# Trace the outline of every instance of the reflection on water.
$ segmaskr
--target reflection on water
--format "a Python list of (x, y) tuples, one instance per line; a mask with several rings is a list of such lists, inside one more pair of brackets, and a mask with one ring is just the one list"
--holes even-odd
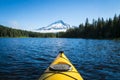
[(120, 78), (120, 41), (110, 40), (101, 40), (81, 39), (76, 39), (56, 38), (0, 38), (0, 80), (35, 80), (39, 78), (39, 77), (50, 64), (58, 54), (59, 51), (63, 50), (67, 56), (73, 64), (78, 70), (83, 77), (84, 79), (91, 80), (106, 80), (104, 79), (111, 80), (119, 80)]

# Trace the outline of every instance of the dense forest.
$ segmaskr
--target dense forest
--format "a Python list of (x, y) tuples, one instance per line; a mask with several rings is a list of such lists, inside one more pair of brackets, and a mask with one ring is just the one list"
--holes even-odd
[(54, 33), (41, 33), (33, 32), (22, 30), (14, 29), (6, 27), (2, 25), (0, 25), (0, 37), (54, 37), (69, 38), (85, 38), (100, 39), (115, 39), (120, 38), (120, 15), (118, 16), (116, 15), (112, 18), (111, 18), (104, 20), (104, 18), (98, 18), (98, 20), (94, 20), (93, 18), (92, 24), (91, 22), (90, 24), (88, 18), (86, 19), (85, 24), (80, 24), (79, 27), (74, 28), (70, 29), (69, 28), (66, 32)]
[(60, 37), (75, 38), (90, 38), (94, 39), (92, 38), (97, 39), (113, 39), (120, 38), (120, 14), (119, 16), (115, 15), (112, 20), (112, 18), (110, 18), (105, 20), (102, 18), (98, 18), (98, 20), (95, 20), (93, 19), (92, 23), (89, 23), (88, 17), (86, 20), (85, 24), (80, 24), (79, 27), (75, 27), (77, 28), (67, 30), (67, 32), (62, 34), (63, 35), (58, 36)]
[(2, 25), (0, 25), (0, 37), (55, 37), (57, 36), (53, 33), (43, 33), (45, 34), (41, 33), (34, 32), (22, 30), (10, 28)]

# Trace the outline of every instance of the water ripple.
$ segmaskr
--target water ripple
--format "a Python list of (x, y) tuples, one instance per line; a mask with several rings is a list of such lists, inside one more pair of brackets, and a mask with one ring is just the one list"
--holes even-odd
[(85, 80), (119, 80), (120, 78), (120, 67), (119, 69), (120, 63), (120, 41), (110, 40), (101, 40), (81, 39), (75, 39), (57, 38), (0, 38), (0, 80), (37, 80), (44, 71), (51, 63), (58, 54), (58, 52), (62, 50), (64, 51), (66, 55), (81, 74)]

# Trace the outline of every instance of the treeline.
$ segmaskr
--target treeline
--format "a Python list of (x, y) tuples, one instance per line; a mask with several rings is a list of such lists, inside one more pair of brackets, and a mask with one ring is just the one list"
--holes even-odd
[(53, 37), (68, 38), (85, 38), (100, 39), (115, 39), (120, 38), (120, 15), (118, 16), (116, 15), (112, 18), (111, 18), (104, 20), (104, 18), (98, 18), (98, 20), (94, 20), (93, 18), (92, 24), (91, 22), (90, 24), (88, 18), (86, 19), (85, 24), (80, 24), (79, 27), (74, 28), (70, 29), (69, 28), (66, 32), (54, 33), (40, 33), (28, 31), (16, 29), (9, 28), (2, 25), (0, 25), (0, 37), (46, 37), (44, 38), (49, 37)]
[(61, 34), (59, 37), (75, 38), (88, 38), (103, 39), (109, 39), (120, 38), (120, 14), (119, 16), (115, 15), (112, 20), (112, 18), (110, 18), (105, 20), (102, 18), (98, 18), (98, 20), (95, 20), (93, 19), (92, 23), (89, 23), (88, 17), (86, 20), (85, 24), (80, 24), (79, 27), (78, 27), (71, 29), (67, 30), (67, 32)]
[(0, 25), (0, 37), (55, 37), (57, 36), (53, 33), (40, 33), (28, 31), (16, 29), (5, 27), (7, 26)]

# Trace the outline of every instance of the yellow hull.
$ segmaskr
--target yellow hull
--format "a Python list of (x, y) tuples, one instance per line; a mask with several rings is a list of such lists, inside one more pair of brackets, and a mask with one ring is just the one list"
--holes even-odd
[(68, 59), (64, 54), (65, 53), (61, 52), (52, 63), (50, 66), (54, 66), (54, 65), (62, 63), (62, 64), (66, 64), (71, 66), (70, 70), (65, 71), (63, 70), (64, 71), (61, 70), (56, 71), (58, 70), (50, 70), (50, 67), (47, 68), (47, 69), (39, 79), (40, 80), (83, 80), (83, 79), (76, 69), (71, 63)]

